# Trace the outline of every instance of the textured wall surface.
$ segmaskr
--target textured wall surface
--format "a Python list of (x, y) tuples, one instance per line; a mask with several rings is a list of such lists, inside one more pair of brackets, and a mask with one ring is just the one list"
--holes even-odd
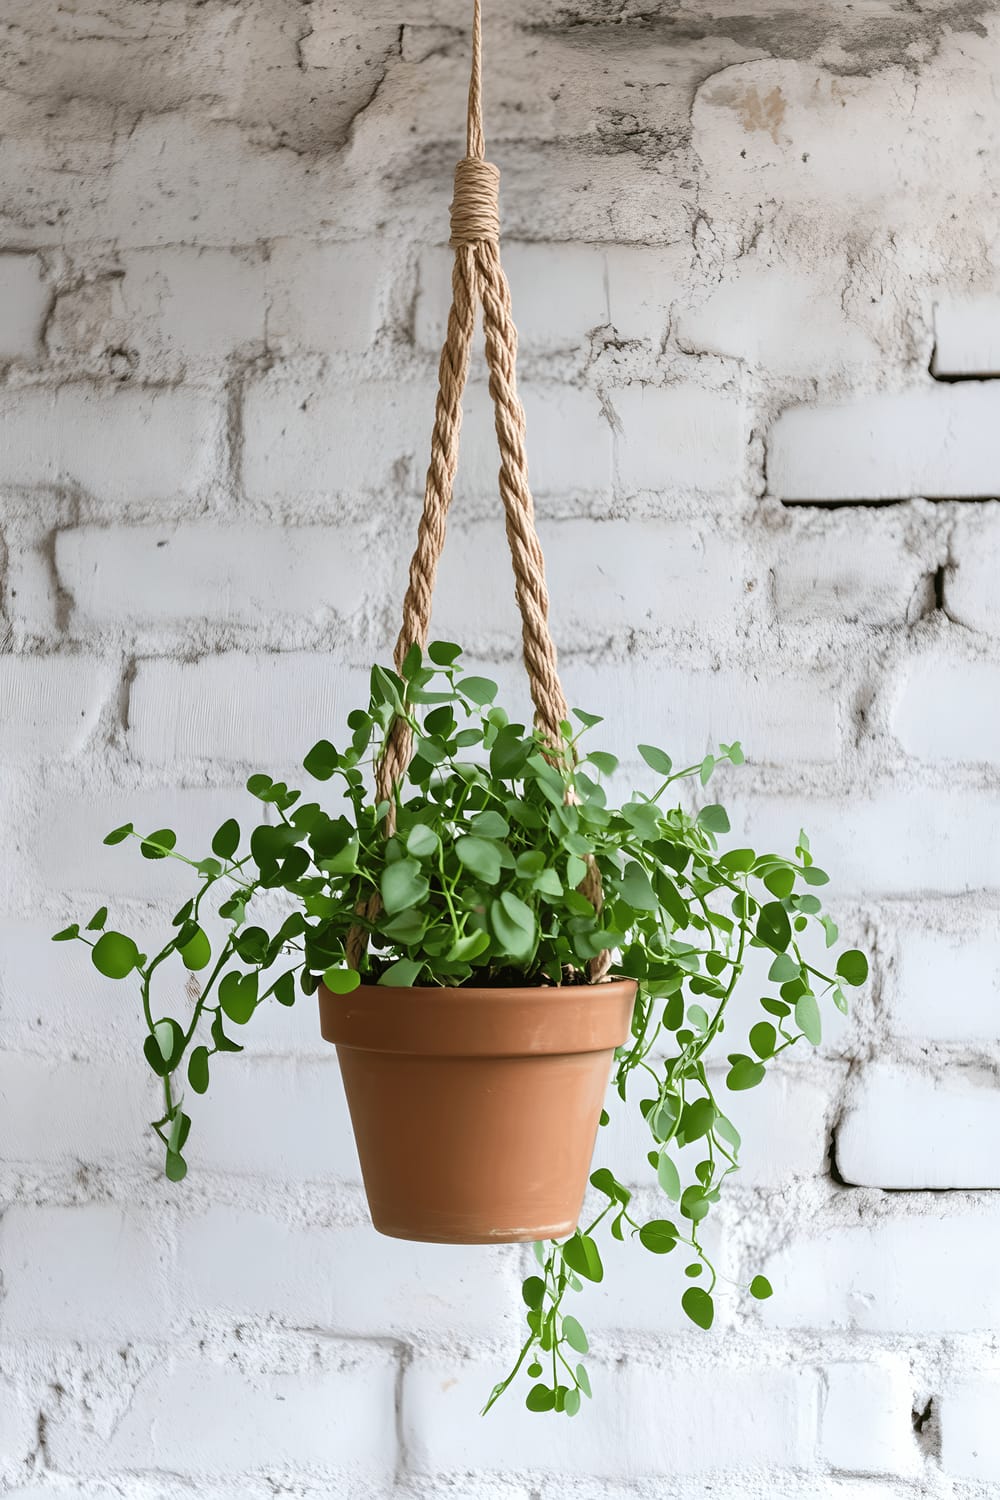
[[(500, 166), (538, 504), (570, 699), (609, 716), (611, 749), (653, 740), (688, 756), (740, 734), (751, 759), (719, 792), (765, 848), (807, 826), (846, 936), (874, 953), (874, 979), (850, 1018), (734, 1108), (748, 1153), (713, 1231), (727, 1276), (765, 1268), (777, 1290), (766, 1307), (724, 1297), (714, 1332), (703, 1336), (678, 1311), (680, 1267), (634, 1250), (579, 1310), (595, 1339), (596, 1405), (574, 1423), (529, 1417), (514, 1399), (480, 1423), (476, 1407), (518, 1339), (520, 1251), (442, 1250), (381, 1240), (368, 1227), (335, 1061), (307, 1003), (259, 1022), (197, 1109), (188, 1183), (165, 1184), (143, 1125), (153, 1110), (134, 998), (47, 934), (107, 898), (119, 920), (153, 933), (170, 919), (178, 873), (98, 843), (123, 818), (191, 834), (249, 806), (239, 789), (249, 769), (290, 770), (363, 691), (366, 663), (390, 647), (421, 486), (447, 286), (447, 202), (465, 109), (467, 0), (304, 0), (5, 0), (0, 18), (0, 1487), (15, 1497), (416, 1500), (903, 1500), (968, 1500), (1000, 1494), (1000, 799), (1000, 5), (962, 0), (705, 0), (510, 0), (488, 17), (488, 137)], [(515, 627), (481, 373), (470, 393), (467, 442), (435, 623), (516, 684)]]

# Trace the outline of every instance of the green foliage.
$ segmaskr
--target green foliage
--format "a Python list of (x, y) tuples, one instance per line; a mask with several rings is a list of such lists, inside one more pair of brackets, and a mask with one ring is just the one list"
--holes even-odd
[[(529, 1410), (575, 1415), (591, 1394), (585, 1330), (563, 1300), (605, 1277), (597, 1230), (661, 1258), (664, 1274), (682, 1277), (681, 1306), (694, 1325), (709, 1331), (715, 1318), (717, 1275), (700, 1242), (701, 1227), (739, 1163), (740, 1135), (719, 1104), (725, 1095), (714, 1070), (732, 1000), (754, 949), (764, 955), (769, 989), (740, 1049), (729, 1053), (724, 1087), (733, 1095), (760, 1085), (776, 1058), (799, 1041), (820, 1042), (824, 1001), (846, 1009), (845, 989), (867, 979), (868, 961), (856, 948), (840, 953), (832, 976), (815, 967), (801, 945), (813, 927), (824, 949), (837, 944), (837, 928), (814, 892), (829, 879), (815, 864), (804, 833), (790, 857), (722, 843), (731, 829), (724, 807), (709, 801), (693, 813), (675, 802), (673, 788), (683, 780), (704, 788), (721, 766), (744, 763), (737, 741), (679, 770), (664, 749), (638, 746), (654, 784), (614, 804), (601, 779), (618, 774), (617, 757), (579, 743), (601, 720), (579, 709), (556, 749), (496, 706), (497, 686), (486, 678), (462, 675), (459, 646), (440, 642), (409, 652), (401, 674), (374, 666), (369, 703), (348, 715), (342, 748), (323, 738), (304, 758), (312, 782), (333, 785), (327, 805), (261, 772), (246, 783), (264, 815), (248, 832), (231, 818), (212, 834), (209, 854), (182, 854), (170, 828), (141, 834), (128, 822), (107, 835), (106, 844), (136, 843), (145, 859), (178, 859), (192, 871), (193, 895), (174, 916), (168, 938), (150, 958), (127, 935), (106, 928), (107, 909), (57, 932), (55, 940), (84, 942), (101, 974), (137, 983), (145, 1022), (144, 1057), (163, 1090), (163, 1111), (151, 1125), (163, 1145), (167, 1178), (182, 1180), (191, 1119), (182, 1107), (183, 1082), (196, 1097), (208, 1090), (219, 1058), (243, 1050), (234, 1036), (267, 1003), (289, 1006), (322, 983), (344, 995), (363, 982), (396, 986), (585, 983), (590, 962), (606, 948), (614, 953), (614, 972), (639, 982), (631, 1035), (615, 1056), (613, 1099), (640, 1112), (649, 1133), (649, 1187), (674, 1219), (646, 1216), (609, 1166), (595, 1169), (590, 1182), (601, 1208), (567, 1240), (535, 1247), (539, 1270), (523, 1282), (526, 1336), (514, 1368), (491, 1394), (487, 1409), (524, 1369)], [(414, 755), (392, 810), (374, 800), (371, 769), (399, 715), (412, 730)], [(172, 970), (165, 993), (194, 995), (179, 1018), (156, 1013), (153, 993)], [(348, 934), (357, 922), (366, 930), (367, 948), (359, 969), (347, 963)], [(591, 864), (600, 874), (605, 903), (598, 913), (583, 891)], [(758, 1300), (773, 1293), (759, 1274), (747, 1289)], [(693, 1144), (698, 1163), (680, 1168)]]

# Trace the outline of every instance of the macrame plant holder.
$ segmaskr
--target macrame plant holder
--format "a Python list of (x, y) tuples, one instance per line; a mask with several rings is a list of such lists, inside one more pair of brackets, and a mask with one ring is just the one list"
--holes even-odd
[[(610, 956), (603, 952), (589, 965), (588, 985), (522, 988), (398, 989), (364, 984), (347, 997), (319, 990), (323, 1035), (337, 1046), (375, 1228), (398, 1238), (472, 1243), (555, 1238), (572, 1232), (577, 1223), (613, 1051), (627, 1036), (636, 988), (631, 982), (605, 982)], [(521, 620), (523, 653), (538, 731), (549, 758), (562, 764), (566, 753), (562, 724), (569, 717), (548, 620), (549, 601), (528, 476), (525, 416), (516, 385), (517, 333), (499, 247), (499, 169), (486, 160), (482, 110), (481, 0), (474, 1), (466, 157), (457, 164), (451, 213), (452, 301), (439, 368), (439, 385), (423, 505), (394, 656), (399, 672), (412, 646), (427, 647), (433, 593), (458, 463), (461, 422), (477, 308), (482, 307), (485, 349), (500, 457), (499, 486)], [(388, 804), (384, 834), (394, 832), (396, 796), (413, 752), (410, 726), (397, 717), (375, 769), (377, 801)], [(350, 967), (362, 969), (369, 927), (380, 914), (376, 895), (350, 933), (347, 956)], [(601, 910), (600, 873), (591, 859), (581, 891)]]

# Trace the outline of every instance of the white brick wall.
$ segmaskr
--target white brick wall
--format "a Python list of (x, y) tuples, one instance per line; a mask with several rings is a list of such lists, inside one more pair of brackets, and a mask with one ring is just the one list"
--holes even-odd
[(901, 393), (872, 395), (839, 405), (791, 408), (782, 413), (770, 434), (768, 473), (771, 492), (786, 501), (889, 500), (920, 496), (935, 498), (990, 498), (1000, 490), (1000, 386), (984, 382), (951, 386), (928, 386)]
[(953, 1064), (936, 1079), (917, 1069), (875, 1064), (863, 1072), (837, 1133), (837, 1165), (844, 1180), (855, 1185), (910, 1189), (983, 1188), (1000, 1188), (1000, 1164), (996, 1160), (995, 1143), (1000, 1126), (1000, 1099), (992, 1072), (957, 1069)]
[(906, 666), (906, 676), (895, 707), (894, 728), (903, 750), (921, 761), (996, 763), (1000, 758), (1000, 663), (936, 655), (916, 656)]
[(1000, 940), (995, 913), (987, 913), (984, 925), (951, 932), (906, 926), (898, 932), (894, 977), (887, 996), (891, 1027), (898, 1035), (911, 1039), (960, 1043), (994, 1042), (1000, 1039)]
[(820, 1445), (823, 1458), (836, 1470), (872, 1474), (896, 1475), (920, 1472), (920, 1461), (911, 1418), (913, 1394), (910, 1371), (902, 1360), (867, 1363), (849, 1362), (827, 1366), (821, 1403)]
[(995, 1375), (991, 1378), (955, 1382), (947, 1391), (942, 1402), (941, 1420), (942, 1434), (942, 1460), (947, 1471), (958, 1478), (995, 1484), (1000, 1478), (1000, 1448), (995, 1417), (1000, 1385)]
[(57, 390), (33, 389), (6, 392), (0, 402), (0, 484), (27, 487), (55, 486), (78, 487), (112, 505), (124, 506), (196, 494), (208, 484), (216, 457), (221, 411), (206, 397), (190, 391), (149, 389), (109, 390), (87, 384), (69, 384)]
[[(239, 788), (256, 767), (292, 773), (317, 736), (338, 736), (374, 656), (391, 649), (428, 453), (437, 352), (448, 304), (447, 205), (463, 120), (468, 9), (449, 1), (283, 4), (48, 7), (12, 0), (0, 47), (12, 83), (0, 108), (0, 1490), (15, 1500), (265, 1500), (274, 1493), (355, 1500), (704, 1500), (986, 1500), (997, 1488), (1000, 980), (1000, 592), (999, 5), (735, 7), (707, 0), (692, 28), (668, 3), (487, 6), (487, 126), (503, 175), (504, 249), (520, 330), (530, 458), (567, 695), (607, 719), (594, 736), (634, 773), (638, 739), (694, 762), (719, 739), (742, 738), (749, 763), (719, 779), (735, 839), (786, 848), (805, 824), (845, 935), (874, 954), (873, 982), (846, 1019), (830, 1014), (820, 1055), (794, 1057), (731, 1111), (745, 1138), (743, 1174), (705, 1232), (722, 1272), (715, 1329), (703, 1337), (679, 1309), (684, 1264), (612, 1244), (607, 1284), (579, 1298), (597, 1399), (573, 1424), (529, 1417), (516, 1396), (480, 1422), (478, 1407), (518, 1341), (526, 1250), (413, 1247), (372, 1234), (339, 1074), (308, 999), (255, 1020), (243, 1057), (220, 1059), (195, 1115), (187, 1183), (164, 1183), (148, 1131), (158, 1090), (139, 1059), (136, 997), (48, 934), (107, 900), (121, 925), (152, 940), (190, 889), (182, 868), (99, 842), (119, 822), (171, 827), (198, 853), (224, 818), (261, 815)], [(435, 620), (526, 710), (480, 333)], [(597, 1154), (643, 1184), (642, 1132), (615, 1119)], [(763, 1269), (776, 1294), (757, 1306), (736, 1289)], [(742, 1046), (763, 975), (725, 1037)], [(179, 966), (163, 1002), (184, 1013)]]

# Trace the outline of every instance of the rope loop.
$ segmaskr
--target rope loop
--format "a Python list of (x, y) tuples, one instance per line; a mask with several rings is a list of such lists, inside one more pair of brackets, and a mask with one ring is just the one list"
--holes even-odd
[(454, 194), (451, 206), (451, 247), (456, 249), (484, 242), (499, 243), (500, 233), (499, 200), (500, 171), (495, 165), (480, 158), (466, 157), (455, 166)]
[[(564, 762), (562, 726), (569, 713), (558, 675), (556, 650), (548, 624), (549, 604), (541, 546), (536, 531), (525, 444), (526, 422), (516, 383), (517, 336), (508, 284), (500, 261), (499, 168), (485, 160), (482, 106), (481, 0), (474, 3), (466, 157), (457, 164), (451, 215), (451, 245), (455, 252), (452, 305), (439, 367), (439, 386), (422, 513), (403, 606), (403, 618), (393, 657), (399, 670), (414, 642), (425, 648), (429, 634), (432, 597), (457, 470), (462, 412), (477, 307), (482, 307), (486, 356), (500, 458), (499, 483), (513, 568), (515, 596), (522, 621), (523, 655), (535, 711), (535, 724), (554, 764)], [(412, 754), (412, 735), (405, 720), (396, 718), (375, 768), (376, 795), (389, 806), (382, 831), (390, 838), (396, 827), (396, 796)], [(381, 906), (376, 893), (365, 903), (347, 940), (348, 963), (358, 969), (367, 942), (364, 924), (376, 922)], [(601, 880), (592, 856), (581, 889), (598, 913), (602, 905)], [(606, 975), (611, 957), (603, 952), (588, 965), (590, 979), (595, 982)], [(577, 801), (571, 788), (566, 803)]]

